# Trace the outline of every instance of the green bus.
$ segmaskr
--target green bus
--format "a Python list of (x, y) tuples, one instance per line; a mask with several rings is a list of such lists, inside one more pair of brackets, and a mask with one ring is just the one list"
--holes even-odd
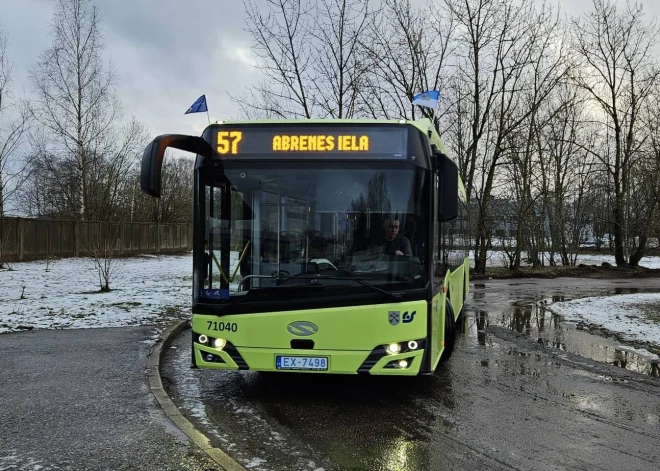
[(211, 123), (200, 136), (159, 135), (145, 148), (141, 169), (141, 190), (154, 197), (160, 197), (162, 160), (167, 147), (195, 153), (192, 315), (192, 367), (225, 370), (387, 375), (429, 375), (452, 355), (458, 322), (469, 287), (469, 225), (465, 191), (455, 163), (446, 156), (441, 140), (430, 120), (261, 120)]

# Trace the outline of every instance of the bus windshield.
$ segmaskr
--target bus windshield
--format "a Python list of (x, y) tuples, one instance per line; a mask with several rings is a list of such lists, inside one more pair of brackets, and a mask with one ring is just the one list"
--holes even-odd
[[(235, 162), (222, 169), (200, 168), (198, 225), (203, 225), (204, 245), (197, 249), (202, 271), (195, 281), (198, 298), (227, 300), (263, 288), (306, 285), (312, 283), (336, 290), (337, 294), (368, 291), (364, 285), (373, 285), (387, 291), (423, 288), (427, 285), (429, 269), (427, 257), (428, 237), (429, 191), (425, 169), (410, 165), (385, 168), (333, 165), (332, 168), (311, 165), (259, 164), (254, 161), (240, 166)], [(314, 290), (287, 290), (287, 296), (305, 296)]]

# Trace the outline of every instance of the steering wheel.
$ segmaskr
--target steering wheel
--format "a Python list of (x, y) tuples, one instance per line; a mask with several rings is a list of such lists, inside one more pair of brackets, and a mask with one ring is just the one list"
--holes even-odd
[(316, 263), (319, 267), (321, 269), (327, 269), (331, 268), (334, 270), (338, 270), (338, 268), (327, 259), (325, 258), (316, 258), (311, 260), (310, 259), (310, 263)]

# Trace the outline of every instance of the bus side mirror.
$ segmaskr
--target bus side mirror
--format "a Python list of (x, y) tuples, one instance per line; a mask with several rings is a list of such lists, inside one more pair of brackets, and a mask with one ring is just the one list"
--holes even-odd
[(173, 134), (157, 136), (144, 150), (141, 165), (141, 179), (140, 177), (141, 190), (153, 197), (159, 198), (161, 195), (161, 178), (162, 164), (165, 152), (168, 147), (176, 148), (181, 150), (190, 152), (207, 157), (213, 157), (215, 153), (210, 144), (201, 137)]
[(438, 205), (438, 218), (440, 222), (452, 220), (458, 216), (458, 207), (459, 203), (458, 192), (458, 168), (456, 164), (444, 154), (438, 152), (436, 155), (436, 168), (439, 174)]

